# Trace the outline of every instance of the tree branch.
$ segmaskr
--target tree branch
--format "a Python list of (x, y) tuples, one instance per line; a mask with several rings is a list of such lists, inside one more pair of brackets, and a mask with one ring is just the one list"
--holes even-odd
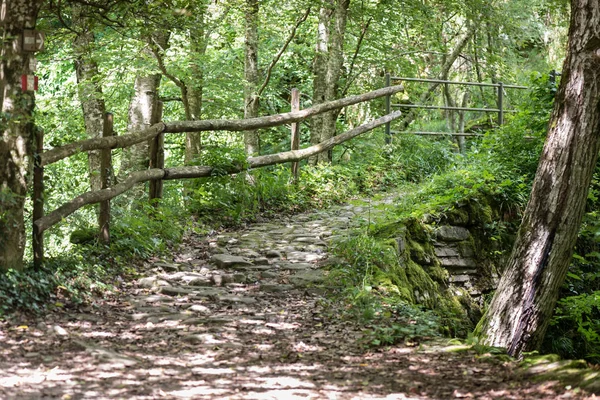
[(351, 61), (350, 66), (346, 75), (346, 84), (341, 94), (341, 97), (344, 97), (347, 93), (354, 79), (351, 79), (357, 57), (363, 41), (370, 24), (374, 17), (370, 17), (362, 29)]
[(287, 48), (289, 44), (295, 36), (298, 27), (306, 20), (310, 13), (312, 7), (309, 7), (306, 11), (296, 22), (288, 38), (274, 58), (267, 69), (265, 80), (255, 95), (260, 96), (264, 90), (267, 86), (271, 78), (272, 70), (279, 60), (280, 58)]

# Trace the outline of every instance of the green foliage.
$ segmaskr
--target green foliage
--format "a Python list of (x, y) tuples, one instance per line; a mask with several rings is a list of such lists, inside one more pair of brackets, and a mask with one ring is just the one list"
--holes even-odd
[(600, 363), (600, 290), (592, 293), (584, 293), (580, 295), (565, 297), (559, 300), (551, 324), (551, 328), (545, 340), (545, 347), (563, 357), (572, 358), (579, 358), (583, 357), (594, 363)]
[(190, 225), (185, 222), (186, 216), (183, 209), (166, 204), (160, 204), (158, 208), (148, 203), (134, 204), (131, 210), (116, 209), (113, 214), (113, 224), (111, 228), (111, 241), (110, 248), (106, 250), (114, 257), (133, 258), (131, 257), (145, 258), (152, 255), (164, 253), (180, 242), (183, 234)]
[(126, 271), (111, 263), (106, 259), (106, 255), (93, 255), (80, 253), (58, 258), (46, 260), (44, 267), (39, 270), (28, 268), (22, 271), (9, 270), (1, 273), (0, 280), (0, 317), (18, 311), (41, 313), (49, 308), (64, 307), (92, 301), (92, 296), (102, 295), (111, 291), (118, 282), (116, 277), (125, 274)]
[(439, 336), (440, 328), (440, 322), (439, 317), (429, 310), (423, 310), (421, 307), (402, 302), (397, 302), (391, 306), (385, 307), (378, 317), (367, 326), (364, 339), (366, 343), (373, 346), (392, 345), (401, 342), (413, 342), (432, 337)]

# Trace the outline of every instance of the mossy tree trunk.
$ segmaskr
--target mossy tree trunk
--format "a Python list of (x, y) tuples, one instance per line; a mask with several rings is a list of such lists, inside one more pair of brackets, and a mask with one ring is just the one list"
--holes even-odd
[(511, 256), (489, 308), (477, 329), (485, 344), (506, 347), (511, 355), (518, 356), (523, 352), (537, 349), (541, 344), (547, 328), (562, 284), (565, 278), (584, 211), (589, 186), (596, 163), (600, 140), (600, 4), (597, 0), (572, 0), (568, 52), (563, 68), (563, 75), (549, 127), (548, 136), (534, 182), (530, 199)]
[(20, 83), (22, 74), (32, 74), (29, 70), (29, 61), (33, 54), (25, 52), (18, 48), (16, 39), (22, 36), (24, 29), (31, 29), (35, 27), (38, 11), (43, 2), (39, 0), (13, 0), (3, 3), (3, 38), (1, 46), (0, 69), (0, 101), (2, 108), (0, 153), (0, 269), (22, 269), (25, 243), (24, 207), (28, 186), (28, 176), (32, 167), (34, 123), (32, 117), (35, 97), (33, 91), (23, 91)]

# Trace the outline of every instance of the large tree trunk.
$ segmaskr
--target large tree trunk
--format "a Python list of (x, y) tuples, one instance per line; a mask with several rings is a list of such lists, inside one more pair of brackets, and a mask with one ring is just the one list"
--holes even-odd
[[(245, 40), (245, 76), (244, 111), (244, 118), (253, 118), (258, 116), (259, 108), (259, 97), (257, 93), (259, 81), (258, 68), (258, 58), (257, 54), (258, 44), (258, 17), (259, 7), (258, 0), (246, 0), (246, 17)], [(257, 155), (260, 151), (260, 143), (258, 131), (253, 130), (244, 132), (244, 142), (246, 154), (251, 155)]]
[[(73, 16), (74, 26), (78, 33), (74, 42), (74, 50), (76, 58), (75, 65), (79, 98), (82, 108), (86, 133), (88, 138), (93, 138), (102, 137), (104, 123), (105, 105), (101, 88), (98, 82), (99, 71), (98, 65), (92, 58), (92, 49), (95, 39), (88, 19), (81, 15), (81, 6), (73, 5)], [(88, 153), (88, 166), (90, 178), (90, 184), (91, 190), (99, 190), (101, 187), (100, 170), (100, 151), (92, 151)]]
[(509, 353), (516, 356), (539, 347), (542, 341), (571, 259), (573, 248), (584, 211), (588, 189), (596, 162), (599, 149), (600, 123), (600, 3), (596, 0), (571, 0), (572, 13), (569, 35), (568, 54), (563, 67), (563, 75), (549, 127), (548, 136), (534, 182), (532, 192), (512, 254), (487, 313), (478, 327), (485, 344), (508, 348)]
[(25, 243), (24, 206), (27, 187), (28, 175), (32, 167), (33, 135), (34, 124), (32, 118), (35, 97), (33, 91), (24, 92), (21, 88), (21, 75), (31, 73), (28, 69), (29, 61), (34, 54), (20, 51), (15, 44), (15, 39), (22, 35), (24, 29), (31, 29), (35, 27), (38, 12), (42, 2), (41, 0), (14, 0), (3, 3), (3, 38), (1, 46), (0, 69), (0, 92), (3, 118), (0, 123), (2, 135), (0, 144), (0, 269), (22, 269)]

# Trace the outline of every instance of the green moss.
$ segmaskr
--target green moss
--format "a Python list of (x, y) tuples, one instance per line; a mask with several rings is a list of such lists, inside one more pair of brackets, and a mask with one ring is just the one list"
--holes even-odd
[(91, 243), (97, 239), (98, 233), (96, 229), (90, 228), (86, 228), (82, 229), (78, 229), (73, 231), (70, 236), (70, 242), (73, 244), (84, 244)]
[(468, 225), (470, 220), (469, 212), (462, 207), (456, 207), (446, 212), (445, 222), (451, 225), (455, 225), (462, 226)]
[(395, 270), (393, 274), (388, 273), (378, 270), (373, 277), (373, 285), (376, 287), (378, 291), (387, 296), (394, 294), (401, 299), (410, 303), (414, 303), (414, 298), (412, 292), (412, 288), (403, 271)]
[(437, 282), (442, 284), (447, 285), (450, 276), (448, 270), (438, 265), (434, 265), (434, 266), (427, 268), (427, 272), (432, 279)]

